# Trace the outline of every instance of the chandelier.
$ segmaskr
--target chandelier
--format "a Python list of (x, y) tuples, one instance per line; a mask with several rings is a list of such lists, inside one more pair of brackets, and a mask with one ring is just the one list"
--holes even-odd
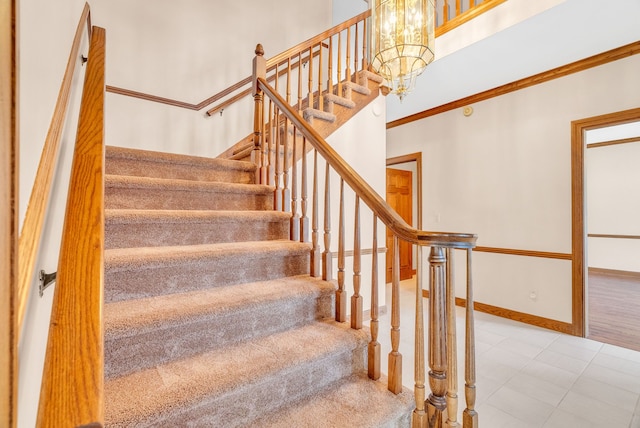
[(375, 0), (373, 14), (373, 29), (371, 37), (371, 63), (373, 70), (383, 77), (391, 89), (401, 100), (414, 88), (416, 78), (434, 58), (434, 13), (435, 9), (433, 0)]

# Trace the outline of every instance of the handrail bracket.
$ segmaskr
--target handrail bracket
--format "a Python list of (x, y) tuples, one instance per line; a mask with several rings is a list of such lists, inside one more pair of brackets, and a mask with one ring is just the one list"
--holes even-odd
[(43, 297), (44, 292), (50, 285), (56, 281), (57, 272), (55, 272), (48, 274), (44, 270), (40, 270), (39, 275), (39, 297)]

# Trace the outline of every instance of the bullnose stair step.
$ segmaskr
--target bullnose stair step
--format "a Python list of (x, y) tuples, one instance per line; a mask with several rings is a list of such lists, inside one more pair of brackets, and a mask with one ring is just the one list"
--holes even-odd
[(309, 272), (310, 244), (284, 240), (270, 241), (236, 242), (185, 246), (125, 248), (105, 250), (105, 301), (110, 302), (190, 291), (225, 285), (237, 284), (304, 274)]
[(406, 388), (398, 395), (391, 394), (387, 389), (387, 379), (383, 376), (378, 382), (373, 382), (364, 374), (358, 374), (344, 378), (332, 384), (330, 389), (321, 391), (293, 406), (289, 406), (259, 419), (261, 428), (288, 428), (292, 427), (292, 421), (296, 421), (295, 425), (310, 428), (342, 428), (347, 427), (370, 428), (386, 428), (409, 427), (411, 423), (411, 415), (415, 405), (413, 393)]
[(334, 311), (333, 294), (337, 287), (332, 283), (302, 275), (266, 281), (220, 287), (205, 290), (110, 303), (105, 306), (105, 378), (110, 378), (210, 350), (217, 349), (301, 326), (310, 322), (331, 317)]
[(255, 182), (255, 174), (256, 166), (249, 162), (234, 162), (229, 160), (168, 153), (111, 146), (106, 146), (106, 174), (178, 179), (202, 181), (218, 181), (250, 184)]
[(353, 330), (347, 325), (330, 321), (312, 323), (302, 327), (233, 346), (200, 354), (109, 380), (105, 384), (105, 410), (107, 426), (188, 426), (226, 427), (255, 426), (266, 413), (293, 402), (299, 402), (311, 394), (356, 371), (363, 371), (365, 363), (366, 332)]
[(291, 214), (277, 211), (243, 211), (223, 210), (219, 211), (203, 210), (147, 210), (125, 209), (107, 209), (105, 213), (105, 248), (109, 249), (113, 248), (190, 245), (226, 242), (288, 239), (289, 235), (289, 225)]
[(105, 206), (111, 209), (179, 209), (208, 210), (269, 210), (273, 208), (273, 187), (263, 185), (197, 181), (189, 180), (112, 175), (106, 175), (105, 180)]

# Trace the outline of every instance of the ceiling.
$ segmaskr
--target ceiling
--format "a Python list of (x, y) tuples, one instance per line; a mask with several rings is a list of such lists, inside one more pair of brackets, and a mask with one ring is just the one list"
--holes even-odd
[(387, 96), (387, 121), (391, 121), (548, 70), (640, 40), (640, 0), (567, 0), (523, 21), (434, 61), (417, 80), (416, 87), (401, 103), (396, 96)]

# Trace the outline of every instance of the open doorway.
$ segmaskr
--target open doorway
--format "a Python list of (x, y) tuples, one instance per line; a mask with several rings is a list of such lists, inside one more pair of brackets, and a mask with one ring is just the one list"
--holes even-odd
[[(590, 315), (589, 296), (597, 297), (595, 293), (590, 293), (590, 286), (596, 283), (590, 284), (588, 280), (589, 265), (588, 258), (588, 232), (594, 235), (601, 235), (612, 234), (608, 232), (601, 233), (595, 230), (588, 231), (586, 183), (586, 166), (585, 159), (587, 155), (587, 134), (596, 130), (640, 121), (640, 108), (627, 110), (578, 120), (571, 122), (572, 133), (571, 142), (572, 185), (572, 299), (572, 318), (573, 334), (585, 337), (590, 337), (589, 327)], [(638, 312), (636, 304), (633, 312)], [(616, 293), (617, 298), (621, 297), (620, 293)], [(622, 330), (622, 326), (618, 326), (617, 330)], [(633, 194), (627, 198), (637, 197)], [(595, 236), (591, 238), (603, 239)]]
[(640, 157), (640, 121), (636, 121), (585, 131), (585, 192), (587, 275), (587, 338), (640, 351), (640, 169), (637, 164)]
[[(422, 228), (422, 153), (415, 153), (387, 159), (387, 201), (412, 227)], [(413, 245), (400, 240), (400, 280), (410, 279), (415, 275), (417, 259)], [(389, 235), (387, 235), (386, 282), (391, 282), (391, 263), (393, 259), (393, 250)]]

